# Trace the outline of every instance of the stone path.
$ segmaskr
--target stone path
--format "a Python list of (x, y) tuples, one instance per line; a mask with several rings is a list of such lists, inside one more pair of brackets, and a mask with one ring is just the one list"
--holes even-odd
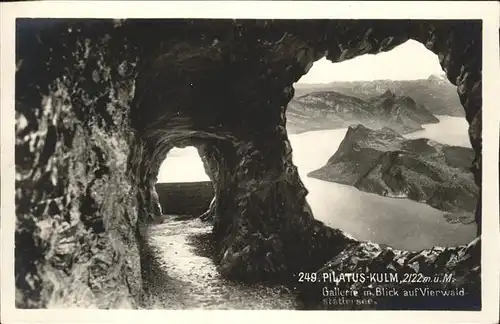
[(160, 224), (150, 225), (147, 230), (148, 246), (156, 257), (162, 278), (157, 280), (151, 289), (153, 293), (151, 308), (182, 309), (293, 309), (297, 307), (295, 296), (282, 286), (270, 287), (255, 285), (247, 285), (226, 280), (219, 275), (215, 265), (210, 258), (209, 241), (211, 226), (197, 219), (183, 220), (177, 220), (170, 218)]

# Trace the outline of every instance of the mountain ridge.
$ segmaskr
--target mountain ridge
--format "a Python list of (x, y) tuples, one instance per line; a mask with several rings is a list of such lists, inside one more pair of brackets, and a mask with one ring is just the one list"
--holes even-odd
[(388, 90), (380, 96), (370, 98), (366, 100), (334, 91), (316, 91), (293, 98), (289, 103), (287, 109), (287, 128), (292, 133), (299, 133), (313, 130), (343, 128), (356, 124), (361, 123), (372, 128), (379, 128), (388, 127), (404, 134), (423, 129), (421, 124), (438, 123), (438, 119), (422, 105), (417, 103), (411, 97), (398, 95)]
[(390, 90), (398, 95), (405, 95), (410, 97), (420, 104), (424, 105), (432, 113), (438, 115), (445, 115), (457, 117), (464, 117), (465, 115), (455, 86), (449, 82), (445, 75), (441, 74), (432, 74), (426, 79), (404, 80), (394, 80), (386, 79), (362, 81), (336, 81), (328, 83), (316, 84), (302, 84), (298, 83), (294, 84), (296, 98), (315, 91), (335, 91), (347, 95), (353, 96), (365, 100), (371, 97), (380, 95), (387, 90)]

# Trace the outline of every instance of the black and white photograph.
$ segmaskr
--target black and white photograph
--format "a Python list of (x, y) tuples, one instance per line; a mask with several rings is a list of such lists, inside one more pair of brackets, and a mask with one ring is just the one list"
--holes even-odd
[[(2, 71), (7, 66), (5, 40), (12, 37), (10, 62), (11, 84), (2, 83), (2, 310), (11, 303), (16, 312), (35, 310), (139, 310), (144, 311), (191, 310), (285, 310), (295, 314), (321, 314), (327, 321), (346, 311), (367, 316), (369, 311), (432, 311), (476, 322), (493, 323), (498, 316), (499, 238), (498, 191), (499, 123), (492, 78), (498, 65), (489, 67), (485, 36), (496, 30), (496, 58), (498, 62), (498, 24), (492, 29), (486, 14), (497, 6), (479, 1), (470, 18), (455, 16), (435, 18), (429, 4), (429, 18), (348, 16), (336, 17), (335, 4), (325, 4), (319, 17), (273, 17), (276, 8), (292, 7), (295, 2), (274, 2), (263, 18), (230, 14), (226, 17), (186, 15), (135, 17), (131, 6), (130, 17), (79, 16), (77, 6), (65, 16), (21, 15), (10, 19), (12, 35), (2, 37)], [(202, 1), (190, 3), (199, 11), (210, 6)], [(417, 320), (420, 312), (406, 313), (410, 320)], [(350, 8), (338, 3), (339, 12)], [(216, 5), (224, 12), (224, 0)], [(200, 315), (200, 322), (211, 316)]]

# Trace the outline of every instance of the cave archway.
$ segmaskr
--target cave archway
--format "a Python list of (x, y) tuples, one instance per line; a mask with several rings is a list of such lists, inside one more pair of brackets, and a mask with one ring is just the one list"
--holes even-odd
[[(359, 239), (375, 242), (406, 250), (417, 250), (440, 246), (453, 246), (467, 243), (476, 236), (476, 227), (473, 220), (476, 203), (477, 188), (468, 167), (473, 156), (464, 112), (455, 87), (450, 83), (440, 65), (438, 56), (416, 41), (410, 39), (392, 50), (377, 54), (365, 54), (343, 62), (333, 63), (323, 58), (315, 62), (309, 71), (294, 85), (295, 93), (286, 110), (286, 126), (293, 151), (293, 160), (308, 191), (307, 201), (311, 206), (315, 218), (334, 228), (339, 228)], [(428, 162), (443, 167), (442, 177), (431, 179), (423, 166)], [(391, 159), (379, 160), (397, 147), (405, 152), (405, 163)], [(449, 190), (450, 194), (439, 199), (431, 199), (435, 193)], [(444, 153), (455, 156), (454, 164), (447, 164)], [(445, 174), (452, 175), (460, 184), (453, 184)], [(407, 183), (408, 175), (413, 174)]]
[[(240, 41), (231, 44), (231, 52), (224, 52), (225, 43), (220, 42), (219, 36), (206, 35), (209, 46), (201, 47), (191, 43), (176, 44), (169, 50), (156, 55), (144, 65), (137, 79), (135, 101), (131, 111), (132, 125), (143, 138), (162, 133), (161, 138), (177, 132), (227, 142), (227, 148), (221, 150), (218, 143), (211, 146), (220, 153), (213, 164), (219, 165), (229, 156), (231, 160), (230, 166), (222, 169), (228, 180), (221, 188), (225, 196), (225, 208), (218, 213), (223, 225), (216, 223), (215, 231), (221, 233), (219, 251), (222, 271), (229, 275), (254, 277), (256, 273), (277, 274), (279, 268), (292, 273), (302, 266), (292, 262), (310, 246), (324, 246), (325, 250), (334, 251), (339, 242), (318, 237), (326, 236), (331, 231), (315, 220), (305, 199), (307, 192), (291, 159), (291, 150), (285, 123), (285, 108), (294, 94), (292, 85), (310, 69), (313, 63), (323, 57), (333, 62), (340, 62), (367, 53), (377, 53), (390, 50), (412, 38), (422, 43), (439, 57), (440, 63), (451, 82), (458, 85), (459, 98), (466, 109), (467, 120), (471, 123), (470, 132), (471, 142), (476, 151), (473, 173), (479, 183), (480, 140), (478, 134), (480, 123), (480, 73), (477, 54), (480, 48), (475, 41), (460, 45), (464, 41), (459, 29), (466, 28), (480, 31), (475, 23), (455, 24), (448, 22), (400, 22), (389, 21), (373, 25), (368, 21), (323, 22), (324, 34), (311, 22), (305, 22), (299, 30), (292, 29), (295, 22), (287, 21), (273, 24), (271, 30), (258, 24), (265, 23), (257, 21), (251, 27), (244, 21), (236, 28), (234, 37)], [(299, 236), (324, 242), (298, 242), (282, 236), (285, 232), (292, 237), (295, 230)], [(323, 263), (331, 256), (330, 252), (321, 252), (329, 256), (308, 264), (313, 268)], [(333, 235), (341, 242), (350, 241), (341, 234)], [(256, 262), (263, 255), (261, 251), (268, 251), (264, 260)], [(249, 239), (257, 233), (262, 240)], [(287, 251), (279, 250), (276, 246), (287, 246)], [(160, 111), (153, 107), (172, 107)], [(243, 61), (238, 60), (239, 53), (243, 53)], [(260, 33), (264, 37), (255, 39), (255, 35)], [(466, 86), (471, 91), (462, 91)], [(216, 196), (217, 202), (223, 194)]]
[[(307, 192), (293, 163), (285, 122), (286, 106), (294, 94), (293, 84), (321, 57), (337, 63), (367, 53), (387, 51), (411, 38), (420, 42), (437, 55), (448, 78), (456, 86), (469, 123), (469, 135), (476, 154), (472, 167), (477, 185), (481, 184), (481, 21), (335, 20), (241, 20), (162, 20), (158, 21), (62, 20), (43, 25), (18, 20), (16, 91), (16, 217), (16, 286), (20, 293), (16, 296), (19, 307), (34, 307), (48, 305), (57, 293), (71, 300), (83, 289), (102, 307), (113, 307), (125, 303), (135, 305), (143, 290), (140, 274), (141, 238), (136, 225), (151, 216), (155, 203), (154, 186), (160, 165), (172, 146), (193, 145), (204, 150), (208, 167), (215, 174), (216, 194), (212, 207), (218, 264), (223, 275), (248, 280), (275, 279), (296, 282), (293, 275), (300, 271), (311, 271), (338, 266), (333, 260), (342, 261), (342, 267), (354, 266), (361, 257), (367, 265), (385, 266), (395, 260), (413, 260), (415, 255), (356, 240), (341, 231), (327, 227), (315, 219), (305, 199)], [(468, 246), (451, 249), (461, 257), (449, 264), (448, 271), (466, 267), (466, 279), (458, 281), (479, 296), (480, 242), (479, 238)], [(48, 261), (43, 251), (59, 248), (50, 240), (69, 226), (78, 240), (76, 245), (65, 250), (66, 259), (55, 254)], [(59, 273), (74, 268), (91, 274), (89, 283), (83, 283), (69, 271), (59, 280)], [(83, 248), (94, 247), (100, 252), (91, 253), (89, 263), (71, 262), (82, 254)], [(87, 219), (103, 222), (102, 232), (88, 234)], [(481, 216), (479, 207), (476, 218), (480, 235)], [(442, 255), (439, 249), (421, 255)], [(435, 270), (432, 262), (420, 272)], [(53, 229), (41, 236), (41, 227)], [(87, 168), (78, 162), (86, 158)], [(98, 262), (104, 256), (112, 262)], [(72, 177), (58, 177), (63, 172)], [(55, 285), (52, 280), (66, 282)]]

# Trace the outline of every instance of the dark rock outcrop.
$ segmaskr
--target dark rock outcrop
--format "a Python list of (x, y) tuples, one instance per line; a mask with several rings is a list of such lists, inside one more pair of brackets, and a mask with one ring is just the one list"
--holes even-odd
[(412, 98), (405, 96), (397, 96), (389, 91), (380, 96), (366, 101), (339, 93), (331, 91), (315, 92), (292, 99), (287, 108), (287, 129), (292, 133), (298, 133), (312, 130), (325, 129), (343, 128), (360, 123), (371, 128), (389, 127), (403, 134), (423, 129), (421, 125), (429, 123), (438, 123), (438, 119), (421, 105), (416, 103)]
[[(470, 126), (469, 133), (475, 153), (473, 168), (477, 184), (481, 183), (481, 21), (337, 20), (292, 21), (287, 20), (132, 20), (17, 19), (16, 66), (16, 227), (15, 240), (16, 306), (26, 308), (59, 306), (138, 307), (143, 298), (142, 276), (150, 261), (143, 249), (144, 239), (138, 225), (151, 219), (160, 209), (154, 186), (160, 165), (170, 148), (191, 145), (207, 151), (206, 162), (215, 179), (214, 228), (218, 264), (223, 274), (245, 280), (259, 280), (267, 278), (288, 278), (298, 271), (316, 270), (357, 241), (315, 220), (305, 198), (307, 193), (292, 162), (291, 149), (285, 126), (285, 109), (294, 94), (292, 84), (308, 71), (314, 61), (324, 56), (335, 63), (363, 54), (387, 51), (411, 38), (417, 40), (438, 55), (449, 80), (456, 86)], [(479, 267), (478, 250), (463, 250), (473, 260), (465, 265), (457, 263), (449, 266), (462, 274)], [(477, 288), (481, 283), (473, 278), (470, 284)], [(436, 271), (445, 268), (436, 263)]]
[[(421, 310), (481, 310), (480, 287), (476, 284), (480, 279), (480, 237), (465, 246), (444, 248), (437, 247), (417, 252), (401, 251), (368, 242), (360, 242), (349, 245), (333, 259), (317, 272), (317, 278), (321, 278), (320, 284), (303, 284), (300, 295), (308, 309), (334, 309)], [(341, 298), (334, 298), (324, 295), (325, 289), (332, 292), (349, 290), (358, 292), (357, 296), (349, 296), (341, 302)], [(343, 279), (341, 274), (351, 274), (349, 279), (346, 275)]]
[(308, 174), (308, 176), (320, 179), (354, 186), (361, 190), (391, 197), (408, 198), (417, 201), (426, 203), (438, 209), (451, 212), (463, 212), (474, 213), (477, 201), (478, 189), (468, 168), (473, 158), (474, 153), (472, 149), (441, 144), (424, 138), (408, 140), (390, 129), (373, 130), (360, 125), (349, 127), (345, 137), (336, 153), (330, 158), (325, 166)]

